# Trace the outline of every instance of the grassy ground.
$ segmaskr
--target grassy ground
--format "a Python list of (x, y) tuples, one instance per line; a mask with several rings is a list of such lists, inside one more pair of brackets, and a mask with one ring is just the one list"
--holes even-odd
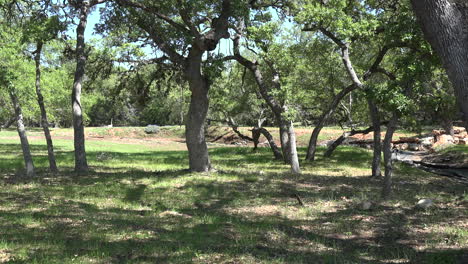
[[(254, 153), (247, 147), (210, 147), (211, 160), (219, 172), (207, 174), (194, 174), (184, 170), (188, 165), (186, 152), (181, 149), (180, 131), (167, 132), (164, 137), (142, 138), (138, 131), (116, 135), (114, 131), (102, 128), (89, 130), (96, 136), (91, 135), (87, 142), (88, 157), (92, 170), (87, 176), (77, 176), (72, 173), (73, 161), (72, 143), (66, 130), (54, 130), (58, 164), (61, 168), (60, 175), (49, 175), (46, 170), (47, 165), (46, 148), (37, 131), (30, 134), (32, 146), (39, 177), (33, 180), (17, 180), (23, 166), (19, 143), (13, 131), (0, 131), (0, 262), (19, 263), (468, 263), (468, 197), (467, 186), (444, 177), (430, 174), (399, 164), (395, 172), (394, 193), (391, 200), (379, 203), (380, 181), (369, 181), (370, 151), (348, 147), (339, 148), (331, 159), (321, 159), (321, 148), (317, 162), (302, 164), (304, 174), (299, 176), (291, 175), (287, 165), (271, 159), (272, 155), (266, 147)], [(414, 209), (414, 205), (421, 197), (435, 200), (435, 206), (427, 210)], [(376, 202), (370, 210), (362, 210), (359, 204), (364, 201)], [(297, 205), (296, 194), (303, 200), (305, 207)], [(162, 138), (174, 138), (170, 143)], [(299, 153), (304, 156), (305, 149), (301, 148)]]

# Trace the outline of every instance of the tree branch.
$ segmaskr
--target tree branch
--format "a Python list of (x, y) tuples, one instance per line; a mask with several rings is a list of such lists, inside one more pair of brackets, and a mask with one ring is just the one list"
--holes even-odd
[(116, 0), (117, 4), (121, 6), (138, 8), (154, 15), (158, 18), (166, 22), (175, 28), (182, 31), (186, 33), (191, 33), (191, 31), (184, 26), (184, 25), (177, 22), (165, 15), (160, 13), (155, 9), (153, 7), (147, 6), (139, 2), (137, 2), (126, 0)]

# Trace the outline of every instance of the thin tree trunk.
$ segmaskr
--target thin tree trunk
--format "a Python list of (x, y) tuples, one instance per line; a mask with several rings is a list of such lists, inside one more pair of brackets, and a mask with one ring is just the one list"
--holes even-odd
[(453, 85), (458, 104), (464, 116), (464, 125), (468, 131), (468, 34), (468, 6), (464, 0), (412, 0), (412, 6), (421, 24), (425, 36), (434, 49), (438, 54), (442, 61), (449, 77)]
[(358, 88), (359, 86), (352, 84), (339, 92), (334, 98), (332, 102), (327, 109), (322, 115), (316, 125), (312, 133), (309, 143), (306, 156), (306, 161), (314, 161), (316, 152), (318, 137), (325, 124), (328, 120), (333, 114), (337, 107), (340, 101), (348, 94), (352, 91)]
[(17, 124), (17, 130), (19, 135), (25, 163), (26, 173), (26, 177), (35, 177), (35, 169), (31, 154), (30, 149), (29, 143), (27, 137), (23, 119), (22, 110), (17, 97), (14, 91), (10, 88), (9, 92), (10, 96), (15, 112)]
[(391, 196), (392, 177), (393, 168), (392, 157), (392, 151), (391, 144), (393, 135), (397, 127), (397, 123), (398, 119), (397, 114), (394, 113), (391, 120), (387, 126), (387, 129), (383, 143), (384, 162), (385, 170), (385, 174), (383, 182), (382, 195), (382, 199), (387, 199)]
[(256, 151), (258, 147), (259, 141), (259, 139), (261, 135), (259, 128), (260, 127), (254, 127), (252, 130), (252, 140), (254, 144), (253, 152), (254, 151)]
[[(341, 40), (332, 33), (328, 31), (324, 28), (320, 27), (319, 29), (322, 33), (328, 37), (334, 42), (341, 48), (341, 55), (344, 66), (353, 83), (338, 93), (335, 97), (327, 110), (321, 117), (319, 121), (312, 134), (307, 151), (306, 160), (313, 161), (315, 157), (316, 147), (318, 136), (321, 130), (328, 119), (333, 113), (340, 102), (343, 98), (345, 96), (354, 90), (363, 87), (363, 84), (359, 78), (352, 65), (349, 55), (349, 44)], [(374, 62), (371, 66), (368, 71), (366, 71), (362, 77), (362, 80), (365, 81), (374, 73), (379, 71), (378, 67), (384, 58), (386, 54), (391, 47), (389, 46), (384, 46), (379, 52), (376, 57)]]
[(41, 125), (43, 128), (48, 150), (49, 167), (51, 172), (55, 173), (58, 172), (54, 153), (52, 140), (51, 135), (49, 129), (49, 124), (47, 119), (47, 115), (43, 97), (41, 90), (41, 72), (40, 65), (41, 55), (43, 44), (40, 40), (37, 44), (37, 48), (35, 57), (36, 73), (36, 82), (35, 82), (37, 98), (41, 113)]
[(191, 171), (200, 172), (206, 172), (212, 169), (205, 139), (205, 123), (209, 105), (208, 92), (210, 87), (208, 81), (201, 73), (202, 51), (196, 49), (196, 47), (192, 47), (191, 52), (186, 70), (186, 75), (189, 82), (191, 93), (191, 98), (186, 125), (186, 142), (189, 154), (189, 166)]
[(296, 174), (300, 174), (301, 172), (300, 167), (297, 150), (296, 143), (296, 138), (294, 128), (292, 121), (290, 121), (289, 131), (289, 144), (290, 150), (289, 148), (290, 160), (291, 168), (292, 172)]
[(289, 124), (286, 120), (282, 120), (282, 118), (277, 118), (277, 122), (279, 123), (279, 128), (280, 136), (281, 148), (283, 156), (284, 162), (287, 164), (291, 164), (291, 154), (290, 129)]
[(373, 145), (373, 152), (372, 169), (372, 173), (371, 178), (381, 178), (381, 158), (382, 154), (381, 131), (381, 126), (380, 115), (377, 107), (375, 103), (370, 99), (368, 99), (368, 105), (373, 128), (374, 128)]
[(82, 85), (85, 73), (86, 56), (85, 47), (85, 40), (84, 33), (86, 28), (89, 5), (85, 4), (88, 2), (83, 2), (80, 9), (80, 20), (77, 29), (76, 59), (76, 68), (72, 93), (71, 98), (72, 102), (74, 135), (75, 163), (75, 171), (79, 173), (83, 173), (88, 171), (88, 167), (85, 148), (85, 140), (82, 108), (81, 101), (81, 95)]
[[(270, 92), (271, 88), (266, 84), (263, 78), (263, 74), (258, 67), (258, 64), (247, 59), (241, 56), (239, 50), (239, 38), (236, 38), (234, 42), (234, 57), (239, 63), (245, 67), (250, 70), (254, 77), (256, 82), (259, 89), (260, 94), (274, 114), (280, 130), (280, 139), (282, 147), (283, 158), (286, 163), (291, 164), (293, 171), (300, 171), (294, 168), (298, 163), (294, 165), (291, 162), (291, 155), (297, 155), (296, 146), (291, 144), (291, 140), (290, 136), (291, 130), (290, 126), (281, 116), (286, 110), (284, 106), (273, 97)], [(274, 79), (273, 83), (278, 90), (281, 89), (281, 85), (278, 80), (280, 79), (278, 74)], [(291, 149), (294, 147), (294, 150)]]

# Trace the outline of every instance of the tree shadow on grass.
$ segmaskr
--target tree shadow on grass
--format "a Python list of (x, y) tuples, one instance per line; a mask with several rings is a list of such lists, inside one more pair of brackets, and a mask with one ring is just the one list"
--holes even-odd
[[(229, 261), (235, 263), (251, 262), (316, 263), (385, 263), (406, 260), (415, 263), (456, 263), (467, 249), (434, 249), (423, 252), (415, 250), (415, 245), (408, 242), (426, 239), (423, 234), (415, 235), (408, 232), (411, 228), (446, 222), (445, 211), (437, 211), (429, 218), (426, 212), (390, 207), (380, 207), (370, 211), (362, 211), (351, 206), (338, 208), (334, 211), (311, 212), (311, 217), (302, 217), (299, 211), (312, 209), (298, 207), (293, 194), (299, 194), (307, 205), (341, 201), (342, 197), (357, 199), (364, 189), (371, 194), (379, 194), (379, 183), (362, 176), (355, 177), (320, 175), (309, 173), (298, 176), (281, 173), (256, 173), (257, 167), (250, 171), (232, 164), (232, 155), (241, 163), (261, 164), (271, 156), (268, 152), (253, 153), (231, 148), (210, 150), (216, 161), (227, 169), (203, 178), (186, 170), (146, 170), (113, 166), (106, 167), (106, 162), (129, 164), (139, 159), (145, 162), (166, 161), (175, 167), (186, 153), (178, 151), (142, 152), (131, 156), (124, 153), (112, 152), (110, 158), (96, 165), (95, 170), (84, 176), (72, 176), (71, 169), (53, 177), (38, 178), (15, 186), (1, 185), (0, 200), (0, 239), (16, 258), (8, 260), (12, 263), (44, 263), (73, 261), (111, 263), (159, 263), (218, 262)], [(420, 187), (415, 183), (398, 184), (397, 193), (413, 193)], [(402, 195), (398, 199), (406, 203), (414, 203), (414, 197)], [(463, 207), (451, 211), (450, 217), (463, 214)], [(102, 152), (91, 152), (89, 158), (97, 157)], [(336, 161), (350, 157), (348, 152), (344, 157), (336, 156)], [(442, 193), (447, 190), (432, 186), (437, 192)], [(71, 153), (63, 152), (64, 158), (72, 158)], [(366, 237), (366, 230), (376, 231)], [(176, 210), (177, 214), (162, 214)], [(374, 222), (363, 222), (370, 217)], [(453, 188), (460, 194), (462, 188)]]
[[(244, 205), (258, 197), (288, 198), (289, 191), (296, 189), (293, 184), (282, 183), (284, 188), (276, 188), (278, 184), (273, 181), (268, 184), (261, 182), (246, 186), (245, 182), (220, 182), (206, 183), (188, 180), (178, 191), (191, 191), (193, 206), (179, 207), (178, 211), (188, 216), (161, 216), (160, 211), (165, 209), (152, 208), (148, 210), (124, 208), (110, 204), (104, 206), (65, 197), (51, 204), (46, 191), (39, 200), (35, 193), (48, 186), (39, 186), (22, 194), (9, 194), (9, 198), (18, 198), (17, 204), (23, 204), (28, 198), (35, 201), (24, 207), (1, 211), (0, 233), (3, 240), (14, 247), (29, 249), (26, 255), (16, 260), (12, 259), (10, 263), (28, 263), (32, 262), (47, 263), (61, 261), (67, 262), (81, 258), (90, 260), (97, 258), (98, 262), (141, 263), (183, 263), (195, 261), (205, 262), (199, 256), (205, 256), (207, 262), (228, 260), (241, 263), (245, 261), (297, 263), (385, 263), (403, 258), (419, 263), (454, 263), (464, 250), (432, 250), (428, 252), (419, 252), (398, 240), (405, 238), (406, 215), (413, 213), (367, 212), (363, 214), (379, 216), (383, 232), (371, 240), (354, 236), (347, 238), (336, 232), (327, 232), (320, 227), (331, 220), (333, 226), (342, 223), (350, 223), (352, 218), (364, 213), (352, 209), (345, 209), (335, 212), (319, 214), (316, 218), (303, 220), (290, 219), (280, 214), (258, 214), (254, 211), (249, 215), (226, 210), (240, 203)], [(159, 187), (152, 190), (148, 187), (136, 186), (136, 195), (132, 193), (128, 203), (140, 203), (145, 192), (161, 192), (168, 196), (175, 191), (170, 187)], [(121, 176), (107, 177), (109, 183)], [(124, 196), (128, 197), (128, 190), (123, 189)], [(322, 196), (311, 191), (310, 196)], [(83, 198), (94, 198), (89, 194)], [(0, 195), (0, 200), (4, 200), (4, 195)]]

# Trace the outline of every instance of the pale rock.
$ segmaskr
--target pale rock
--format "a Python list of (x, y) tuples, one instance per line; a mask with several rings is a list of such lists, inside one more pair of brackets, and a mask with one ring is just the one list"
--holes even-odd
[(416, 207), (424, 209), (426, 209), (434, 205), (433, 201), (430, 199), (425, 198), (420, 200), (419, 200), (417, 204), (416, 203)]
[(454, 127), (456, 126), (453, 127), (454, 133), (458, 134), (465, 133), (467, 132), (465, 128), (466, 127)]
[(468, 137), (468, 133), (465, 131), (462, 132), (455, 135), (460, 138), (464, 138)]
[(402, 150), (407, 150), (409, 148), (409, 144), (407, 143), (402, 143), (404, 144), (400, 144), (399, 149)]
[(454, 138), (453, 137), (449, 135), (444, 134), (442, 135), (437, 136), (437, 138), (436, 143), (441, 145), (446, 144), (453, 144), (454, 140)]
[(420, 149), (420, 145), (418, 144), (409, 144), (408, 150), (409, 149), (411, 151), (419, 151)]
[(193, 218), (189, 215), (185, 214), (174, 211), (165, 211), (161, 213), (160, 212), (159, 217), (174, 217), (189, 218)]
[(420, 142), (421, 144), (422, 145), (426, 147), (428, 147), (432, 146), (432, 145), (434, 142), (434, 138), (432, 137), (424, 137), (426, 138), (421, 138)]

